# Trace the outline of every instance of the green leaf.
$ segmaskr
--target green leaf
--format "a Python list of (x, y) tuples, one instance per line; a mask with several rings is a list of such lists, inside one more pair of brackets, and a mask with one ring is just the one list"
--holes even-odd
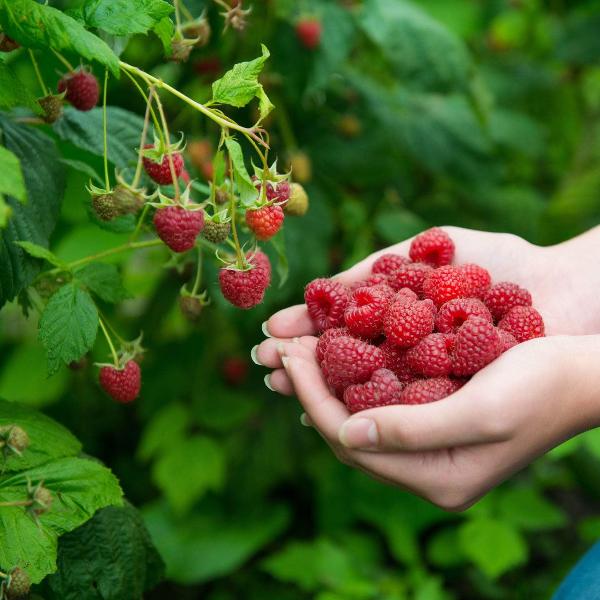
[(112, 264), (102, 263), (91, 263), (75, 273), (75, 277), (79, 280), (93, 293), (103, 300), (110, 303), (117, 303), (131, 296), (124, 287), (122, 281), (120, 274), (116, 266)]
[(533, 487), (518, 487), (510, 489), (503, 490), (498, 499), (498, 506), (499, 516), (505, 521), (512, 524), (521, 529), (535, 531), (541, 531), (559, 528), (566, 524), (566, 517), (562, 510), (549, 501)]
[(92, 181), (96, 183), (101, 185), (104, 183), (102, 179), (93, 167), (86, 163), (81, 161), (69, 159), (61, 158), (60, 162), (70, 168), (77, 171), (89, 176)]
[(243, 206), (250, 206), (256, 201), (258, 194), (253, 182), (245, 166), (243, 154), (241, 147), (235, 139), (227, 137), (225, 141), (226, 146), (232, 161), (236, 184), (241, 200)]
[(386, 210), (377, 214), (374, 225), (377, 233), (385, 242), (392, 243), (397, 243), (413, 236), (420, 232), (427, 227), (427, 223), (417, 215), (406, 209), (399, 209), (395, 210)]
[(67, 263), (55, 255), (48, 249), (32, 242), (22, 241), (16, 241), (15, 244), (24, 249), (31, 257), (42, 259), (57, 267), (63, 268), (67, 268)]
[(182, 440), (172, 439), (169, 445), (155, 463), (153, 469), (153, 479), (156, 484), (163, 492), (176, 513), (182, 514), (188, 511), (194, 503), (202, 497), (206, 491), (220, 489), (223, 483), (225, 475), (225, 462), (222, 449), (215, 441), (210, 438), (202, 436), (196, 436), (191, 438)]
[(22, 82), (18, 79), (11, 66), (0, 61), (0, 109), (11, 109), (18, 106), (28, 108), (37, 114), (41, 114), (42, 110), (35, 97)]
[(0, 26), (11, 37), (27, 48), (34, 48), (46, 51), (50, 48), (59, 51), (72, 52), (88, 60), (94, 60), (109, 68), (115, 76), (119, 77), (119, 67), (118, 58), (106, 44), (99, 38), (85, 29), (81, 24), (71, 17), (57, 9), (46, 5), (42, 5), (33, 0), (0, 0)]
[(165, 53), (168, 57), (172, 52), (172, 40), (174, 33), (174, 22), (168, 17), (164, 17), (153, 27), (153, 31), (162, 43)]
[(511, 524), (490, 518), (478, 518), (464, 523), (459, 530), (460, 546), (466, 556), (490, 578), (496, 578), (511, 569), (526, 562), (528, 554), (528, 549), (525, 541), (519, 532)]
[(189, 412), (186, 407), (178, 403), (171, 403), (166, 406), (155, 415), (145, 429), (140, 444), (138, 451), (138, 456), (143, 460), (148, 460), (156, 455), (160, 452), (168, 450), (169, 445), (171, 440), (183, 438), (185, 431), (189, 424), (190, 418)]
[(31, 127), (15, 124), (0, 114), (0, 125), (5, 146), (19, 158), (27, 191), (28, 201), (24, 204), (9, 196), (6, 201), (12, 212), (11, 218), (6, 228), (0, 230), (0, 308), (8, 301), (12, 299), (35, 278), (41, 267), (40, 260), (31, 257), (13, 242), (18, 241), (29, 241), (44, 247), (48, 245), (50, 235), (54, 229), (59, 212), (65, 183), (64, 167), (60, 164), (58, 152), (55, 144), (49, 137)]
[(212, 103), (226, 104), (236, 107), (242, 107), (246, 105), (254, 98), (259, 98), (261, 119), (267, 116), (273, 107), (262, 86), (258, 81), (258, 76), (261, 72), (267, 59), (270, 55), (268, 49), (262, 44), (262, 56), (249, 62), (238, 63), (220, 79), (214, 82), (212, 86), (213, 94)]
[(82, 20), (88, 28), (97, 28), (114, 35), (121, 36), (133, 34), (143, 34), (154, 28), (163, 18), (168, 17), (173, 10), (173, 6), (164, 0), (86, 0), (84, 4), (76, 9), (68, 13), (75, 17)]
[(19, 159), (10, 151), (0, 145), (0, 195), (6, 194), (12, 196), (21, 202), (25, 202), (27, 198), (26, 190), (20, 163)]
[(140, 514), (132, 505), (126, 504), (120, 507), (111, 506), (100, 510), (85, 524), (60, 538), (57, 561), (58, 571), (48, 579), (52, 594), (47, 600), (138, 600), (143, 597), (144, 592), (154, 587), (163, 577), (164, 565), (151, 541)]
[(79, 359), (92, 347), (95, 342), (99, 319), (97, 309), (90, 295), (73, 283), (65, 285), (52, 295), (41, 316), (39, 324), (39, 338), (48, 353), (48, 370), (50, 375), (56, 372), (61, 362), (66, 364)]
[(276, 269), (279, 280), (279, 288), (284, 287), (289, 275), (289, 266), (287, 258), (284, 231), (280, 230), (271, 240), (271, 244), (276, 250), (278, 258)]

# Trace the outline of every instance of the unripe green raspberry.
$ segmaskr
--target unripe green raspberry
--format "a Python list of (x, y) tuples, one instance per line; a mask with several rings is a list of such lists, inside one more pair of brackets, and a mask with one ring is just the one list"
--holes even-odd
[(113, 194), (112, 193), (115, 207), (120, 215), (137, 213), (143, 206), (145, 202), (145, 198), (141, 192), (137, 192), (123, 184), (118, 184), (115, 188)]
[(293, 183), (290, 198), (284, 206), (285, 212), (293, 216), (303, 216), (308, 211), (309, 205), (309, 201), (307, 193), (301, 185), (297, 183)]
[(11, 571), (7, 591), (7, 600), (20, 600), (27, 597), (31, 588), (31, 581), (29, 576), (25, 570), (19, 567), (16, 567)]
[(33, 502), (32, 509), (33, 513), (38, 516), (49, 511), (52, 505), (53, 497), (51, 491), (40, 484), (34, 489), (32, 498)]
[(221, 244), (228, 239), (231, 228), (230, 222), (218, 223), (213, 221), (207, 220), (201, 235), (205, 239), (215, 244)]
[(26, 431), (17, 425), (10, 427), (6, 440), (7, 446), (19, 453), (23, 452), (25, 450), (29, 447), (30, 441), (29, 437)]
[(57, 121), (63, 115), (63, 96), (51, 94), (37, 100), (44, 112), (44, 116), (43, 118), (46, 123), (51, 124)]
[(92, 204), (94, 211), (100, 220), (105, 221), (109, 221), (120, 215), (120, 212), (112, 193), (104, 193), (106, 194), (92, 195)]
[(197, 297), (183, 295), (179, 297), (179, 304), (182, 313), (187, 320), (191, 322), (196, 322), (201, 315), (204, 306), (201, 300)]

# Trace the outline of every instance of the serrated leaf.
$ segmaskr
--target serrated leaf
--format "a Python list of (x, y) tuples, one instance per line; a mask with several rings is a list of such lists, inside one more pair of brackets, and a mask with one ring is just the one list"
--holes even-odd
[(251, 178), (245, 166), (243, 154), (241, 147), (235, 139), (231, 138), (226, 138), (225, 143), (233, 164), (233, 168), (235, 176), (235, 180), (242, 205), (246, 206), (250, 206), (257, 200), (258, 193)]
[(116, 266), (112, 264), (104, 263), (91, 263), (75, 273), (75, 277), (79, 280), (93, 293), (103, 300), (110, 303), (117, 303), (129, 297), (131, 297), (123, 285), (121, 276)]
[(10, 151), (2, 146), (0, 146), (0, 195), (8, 194), (12, 196), (21, 202), (25, 202), (27, 198), (26, 190), (24, 182), (19, 159)]
[(94, 168), (85, 162), (76, 160), (61, 158), (60, 162), (74, 170), (75, 170), (89, 176), (91, 180), (98, 184), (102, 185), (104, 183), (102, 179), (98, 174)]
[(15, 244), (25, 250), (30, 256), (44, 260), (55, 266), (66, 269), (69, 265), (67, 263), (55, 255), (48, 249), (32, 242), (22, 241), (16, 241)]
[(79, 359), (92, 347), (95, 342), (99, 319), (97, 309), (90, 295), (74, 283), (70, 283), (65, 285), (52, 295), (41, 316), (39, 324), (39, 338), (48, 353), (48, 367), (50, 376), (56, 371), (61, 362), (66, 364)]
[(172, 52), (172, 40), (174, 32), (174, 23), (169, 17), (165, 17), (158, 22), (153, 28), (152, 30), (160, 40), (163, 46), (166, 55), (170, 56)]
[(18, 106), (28, 108), (37, 114), (42, 114), (42, 110), (35, 97), (28, 89), (18, 78), (10, 65), (0, 62), (0, 109), (11, 109)]
[(110, 69), (115, 76), (119, 77), (119, 65), (118, 58), (106, 44), (98, 37), (85, 29), (81, 24), (71, 17), (55, 8), (37, 3), (35, 0), (0, 0), (0, 25), (7, 34), (25, 47), (38, 49), (46, 51), (50, 48), (59, 51), (72, 52), (86, 59), (96, 61)]
[(503, 520), (524, 530), (539, 531), (554, 529), (565, 525), (566, 521), (565, 515), (559, 507), (553, 504), (534, 488), (530, 487), (519, 487), (503, 490), (498, 499), (498, 511)]
[(145, 592), (155, 586), (162, 579), (164, 565), (149, 536), (139, 512), (128, 503), (121, 507), (109, 507), (101, 509), (85, 524), (60, 538), (57, 557), (58, 572), (47, 579), (52, 593), (47, 600), (140, 600)]

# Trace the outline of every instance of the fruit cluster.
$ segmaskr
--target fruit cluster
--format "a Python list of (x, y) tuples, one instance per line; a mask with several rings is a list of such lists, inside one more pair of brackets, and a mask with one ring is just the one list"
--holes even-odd
[(489, 272), (477, 264), (452, 265), (455, 247), (453, 241), (443, 229), (433, 228), (415, 237), (410, 246), (409, 258), (394, 254), (383, 254), (374, 263), (370, 277), (349, 287), (334, 279), (316, 279), (305, 287), (305, 300), (309, 314), (320, 334), (316, 349), (316, 355), (327, 383), (351, 412), (393, 404), (421, 404), (441, 399), (455, 392), (473, 375), (516, 344), (544, 335), (544, 322), (538, 311), (532, 307), (531, 293), (514, 283), (504, 282), (492, 284)]

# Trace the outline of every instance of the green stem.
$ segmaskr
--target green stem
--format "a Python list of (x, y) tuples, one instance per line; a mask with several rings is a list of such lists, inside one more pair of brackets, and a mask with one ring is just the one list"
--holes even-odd
[(43, 80), (37, 61), (32, 50), (28, 48), (28, 51), (35, 73), (41, 88), (44, 96), (48, 96), (48, 91)]
[(138, 152), (138, 157), (135, 175), (132, 183), (132, 187), (137, 189), (142, 174), (143, 158), (143, 152), (146, 141), (147, 133), (148, 130), (152, 98), (154, 93), (152, 88), (148, 96), (144, 120), (143, 128), (141, 136), (140, 146)]
[[(158, 118), (150, 102), (150, 110), (154, 125), (156, 133), (158, 134), (162, 144), (164, 145), (164, 141), (161, 127)], [(129, 78), (133, 83), (143, 97), (147, 105), (149, 102), (149, 97), (144, 91), (135, 78), (126, 70), (122, 69), (122, 70)]]
[(192, 291), (192, 295), (196, 295), (200, 285), (202, 277), (202, 251), (201, 247), (198, 247), (198, 258), (197, 265), (196, 274)]
[(179, 4), (178, 0), (173, 0), (174, 8), (175, 10), (176, 28), (179, 33), (181, 26), (181, 22), (180, 15)]
[(138, 237), (144, 222), (146, 216), (150, 207), (149, 203), (145, 203), (141, 213), (138, 219), (135, 229), (132, 234), (130, 238), (130, 243), (133, 243)]
[(159, 239), (150, 240), (141, 242), (129, 242), (119, 246), (79, 259), (68, 264), (68, 269), (71, 270), (87, 264), (91, 262), (130, 250), (159, 246), (162, 245), (162, 241)]
[(52, 51), (63, 65), (71, 72), (75, 70), (73, 67), (66, 58), (65, 58), (58, 52), (56, 50), (52, 49)]
[(170, 171), (175, 191), (175, 200), (179, 203), (180, 197), (180, 192), (179, 179), (176, 172), (174, 164), (170, 142), (170, 135), (167, 122), (161, 101), (157, 92), (155, 98), (162, 123), (163, 131), (167, 141), (166, 149), (169, 166)]
[(106, 191), (110, 190), (110, 183), (108, 167), (108, 157), (107, 128), (107, 99), (108, 77), (108, 70), (106, 68), (105, 73), (103, 95), (103, 131), (104, 157), (104, 164), (105, 186)]
[(109, 346), (113, 359), (115, 367), (118, 368), (119, 364), (118, 356), (109, 334), (102, 318), (99, 318), (99, 324), (107, 342)]
[(229, 171), (231, 178), (230, 201), (231, 224), (237, 259), (238, 267), (240, 269), (244, 267), (244, 260), (239, 241), (236, 222), (236, 204), (234, 190), (234, 174), (231, 156), (228, 152)]
[(0, 502), (0, 507), (9, 507), (30, 506), (34, 503), (31, 499), (26, 501), (4, 502)]
[(119, 342), (123, 345), (126, 343), (125, 341), (112, 325), (108, 320), (102, 311), (98, 310), (101, 320), (103, 320), (105, 325), (112, 334), (116, 337)]
[(277, 110), (275, 110), (277, 122), (285, 147), (289, 150), (294, 150), (298, 145), (288, 114), (282, 102), (277, 102)]
[(219, 250), (219, 246), (202, 238), (198, 238), (197, 243), (201, 246), (206, 248), (214, 252), (218, 251)]

